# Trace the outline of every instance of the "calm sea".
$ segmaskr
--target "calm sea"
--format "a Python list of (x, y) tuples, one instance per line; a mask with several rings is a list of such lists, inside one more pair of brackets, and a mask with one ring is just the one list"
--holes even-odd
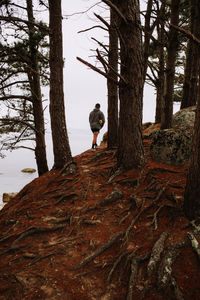
[[(4, 192), (18, 192), (27, 184), (37, 177), (37, 172), (30, 174), (21, 172), (22, 169), (27, 168), (33, 168), (37, 169), (33, 152), (29, 150), (24, 149), (20, 149), (11, 152), (7, 151), (6, 153), (6, 157), (2, 159), (0, 157), (0, 207), (2, 207), (2, 196)], [(68, 133), (71, 150), (73, 157), (91, 148), (92, 138), (92, 134), (90, 130), (84, 129), (70, 129)], [(53, 162), (53, 158), (51, 138), (50, 133), (47, 133), (46, 143), (47, 147), (47, 153), (49, 168), (51, 169)], [(105, 131), (103, 129), (98, 138), (99, 143), (100, 142)]]

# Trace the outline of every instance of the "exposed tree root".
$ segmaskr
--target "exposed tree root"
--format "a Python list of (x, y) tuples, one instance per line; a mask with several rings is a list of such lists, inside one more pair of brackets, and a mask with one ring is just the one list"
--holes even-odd
[(130, 212), (127, 213), (129, 214), (127, 214), (119, 221), (119, 225), (120, 225), (130, 216)]
[(20, 241), (26, 237), (35, 234), (47, 232), (53, 232), (59, 229), (63, 228), (67, 226), (67, 224), (58, 224), (60, 225), (45, 227), (33, 227), (35, 226), (30, 227), (22, 232), (21, 231), (18, 235), (17, 233), (18, 238), (12, 243), (11, 247), (13, 247)]
[(133, 298), (133, 294), (134, 288), (137, 280), (138, 270), (139, 272), (139, 267), (140, 263), (141, 263), (148, 259), (150, 255), (148, 252), (147, 254), (145, 254), (135, 257), (131, 260), (131, 273), (129, 281), (127, 297), (126, 296), (126, 300), (132, 300)]
[(165, 287), (169, 285), (169, 283), (173, 281), (171, 274), (172, 272), (172, 266), (176, 259), (180, 253), (180, 250), (179, 252), (176, 250), (186, 246), (186, 242), (184, 241), (183, 241), (170, 245), (166, 254), (161, 261), (158, 271), (158, 288), (164, 289)]
[(122, 253), (117, 259), (113, 265), (112, 269), (110, 271), (107, 279), (107, 283), (109, 284), (111, 280), (111, 278), (117, 267), (125, 256), (127, 255), (126, 251), (125, 253)]
[(157, 219), (158, 215), (162, 208), (166, 207), (170, 207), (171, 209), (172, 206), (167, 205), (163, 204), (165, 205), (161, 205), (156, 211), (153, 216), (152, 225), (154, 225), (154, 230), (157, 230), (158, 226), (158, 220)]
[(150, 205), (141, 210), (137, 215), (132, 221), (128, 228), (127, 229), (125, 233), (125, 236), (124, 238), (125, 244), (128, 240), (128, 238), (131, 230), (135, 224), (138, 220), (140, 216), (152, 207), (158, 202), (159, 202), (159, 201), (166, 189), (166, 187), (162, 187), (159, 192), (156, 198), (152, 201)]
[(76, 193), (69, 193), (71, 194), (66, 194), (61, 196), (61, 198), (54, 204), (57, 205), (63, 201), (71, 199), (78, 196)]
[(177, 300), (184, 300), (184, 297), (177, 284), (175, 279), (173, 278), (175, 277), (171, 277), (171, 287), (173, 288), (174, 294)]
[(123, 236), (124, 233), (123, 232), (119, 232), (115, 234), (104, 244), (104, 245), (95, 251), (84, 259), (77, 265), (70, 269), (72, 270), (76, 270), (84, 266), (90, 262), (96, 257), (101, 254), (106, 250), (112, 246), (119, 238)]
[(163, 232), (160, 236), (159, 238), (155, 243), (153, 247), (151, 252), (151, 256), (147, 267), (148, 275), (150, 277), (155, 269), (156, 269), (157, 265), (160, 260), (160, 257), (164, 249), (164, 244), (168, 236), (169, 235), (165, 232)]
[(192, 247), (195, 252), (196, 253), (199, 260), (200, 260), (200, 247), (198, 242), (194, 235), (190, 232), (187, 232), (187, 236), (191, 242)]

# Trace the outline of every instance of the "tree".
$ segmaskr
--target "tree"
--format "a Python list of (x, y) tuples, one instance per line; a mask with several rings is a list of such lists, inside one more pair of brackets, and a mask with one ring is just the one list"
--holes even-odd
[[(195, 43), (190, 40), (192, 39), (188, 39), (187, 48), (186, 62), (185, 69), (184, 77), (183, 94), (181, 104), (181, 109), (184, 108), (195, 105), (196, 103), (196, 96), (198, 92), (198, 87), (199, 65), (199, 58), (198, 60), (199, 52), (199, 46)], [(200, 38), (200, 21), (198, 17), (198, 1), (194, 0), (190, 0), (190, 32), (195, 35), (196, 38)]]
[(155, 123), (161, 123), (162, 106), (164, 94), (164, 79), (165, 65), (164, 46), (165, 35), (164, 24), (165, 9), (166, 5), (166, 1), (163, 1), (161, 5), (159, 16), (159, 22), (157, 27), (159, 44), (158, 53), (158, 57), (159, 61), (158, 66), (158, 74), (157, 87), (156, 104)]
[[(175, 73), (175, 64), (178, 47), (178, 34), (176, 30), (172, 27), (170, 27), (169, 34), (169, 39), (167, 55), (166, 72), (165, 91), (164, 98), (163, 109), (161, 117), (161, 129), (163, 129), (170, 128), (172, 124), (173, 106), (174, 83)], [(178, 25), (179, 19), (179, 14), (180, 0), (172, 0), (171, 5), (171, 24), (176, 25)]]
[(36, 160), (38, 168), (38, 174), (41, 175), (48, 171), (48, 168), (46, 155), (45, 134), (44, 121), (42, 101), (39, 70), (37, 54), (37, 41), (34, 37), (35, 33), (34, 25), (33, 9), (33, 5), (32, 0), (27, 0), (27, 6), (28, 20), (31, 22), (28, 24), (29, 34), (29, 38), (30, 60), (30, 69), (28, 69), (28, 76), (31, 90), (33, 105), (33, 109), (35, 128), (35, 133), (36, 143), (35, 152)]
[[(190, 219), (194, 219), (200, 216), (200, 76), (199, 77), (198, 92), (196, 96), (197, 98), (197, 106), (195, 122), (192, 147), (190, 163), (187, 178), (184, 197), (184, 211), (186, 216)], [(200, 20), (200, 2), (197, 0), (195, 1), (196, 17)], [(196, 56), (198, 67), (200, 64), (200, 55)], [(198, 51), (200, 51), (200, 40), (198, 40), (198, 44), (197, 42), (194, 43), (198, 46)], [(198, 73), (200, 74), (200, 67)]]
[(65, 115), (64, 95), (63, 88), (63, 57), (62, 34), (62, 25), (61, 0), (53, 1), (55, 0), (49, 0), (49, 19), (50, 41), (50, 114), (52, 135), (54, 158), (54, 168), (56, 169), (64, 167), (68, 163), (72, 162), (72, 159), (67, 130), (66, 126)]
[[(13, 111), (12, 117), (8, 115), (0, 119), (5, 127), (6, 125), (8, 129), (15, 131), (14, 137), (9, 137), (9, 142), (4, 143), (7, 148), (16, 149), (23, 146), (16, 146), (22, 141), (32, 139), (35, 134), (35, 155), (39, 176), (48, 171), (46, 155), (45, 136), (44, 120), (41, 87), (41, 70), (47, 66), (47, 59), (40, 53), (39, 49), (44, 42), (47, 32), (47, 27), (43, 24), (36, 21), (33, 15), (33, 7), (32, 0), (26, 0), (26, 7), (21, 6), (16, 8), (21, 10), (19, 11), (27, 14), (27, 18), (20, 17), (16, 17), (13, 12), (12, 7), (16, 5), (13, 3), (8, 5), (4, 16), (3, 13), (0, 17), (5, 23), (4, 29), (11, 23), (13, 32), (9, 29), (8, 33), (5, 29), (5, 34), (10, 35), (11, 39), (3, 39), (5, 44), (1, 44), (1, 53), (0, 57), (1, 63), (1, 83), (0, 90), (1, 96), (0, 100), (6, 102), (8, 109)], [(40, 29), (38, 32), (38, 26)]]
[(139, 11), (139, 6), (137, 1), (127, 0), (122, 0), (112, 1), (104, 0), (104, 2), (113, 8), (118, 14), (118, 31), (120, 43), (120, 61), (121, 67), (119, 87), (120, 108), (119, 117), (119, 144), (117, 156), (117, 164), (119, 168), (128, 169), (141, 167), (144, 162), (144, 154), (142, 138), (142, 100), (144, 75), (143, 70), (143, 61), (142, 48), (141, 25)]
[(109, 37), (109, 41), (108, 64), (108, 76), (107, 80), (108, 98), (108, 148), (112, 148), (117, 146), (118, 144), (118, 84), (117, 86), (116, 82), (118, 79), (117, 72), (118, 74), (118, 43), (117, 22), (118, 16), (114, 9), (110, 7), (110, 14)]

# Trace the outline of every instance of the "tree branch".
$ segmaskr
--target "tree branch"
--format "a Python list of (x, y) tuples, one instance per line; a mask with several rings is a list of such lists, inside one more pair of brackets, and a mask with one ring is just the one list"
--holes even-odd
[(127, 25), (127, 20), (125, 16), (123, 14), (118, 8), (117, 6), (113, 4), (110, 0), (101, 0), (109, 6), (116, 11), (116, 12), (123, 20)]
[(108, 53), (109, 53), (109, 51), (106, 47), (106, 46), (101, 43), (101, 42), (96, 39), (92, 37), (91, 39), (95, 41), (97, 43)]
[(190, 39), (192, 40), (200, 46), (200, 40), (196, 37), (189, 31), (175, 25), (171, 24), (169, 25), (178, 31), (184, 34)]
[(106, 73), (102, 71), (96, 67), (84, 60), (79, 57), (77, 57), (77, 61), (78, 60), (87, 66), (91, 69), (95, 71), (105, 77), (112, 80), (117, 84), (119, 84), (119, 82), (115, 80), (114, 80)]
[(109, 30), (110, 26), (109, 24), (106, 20), (105, 22), (105, 19), (104, 19), (99, 15), (95, 13), (93, 14), (106, 26)]
[(101, 26), (98, 25), (94, 26), (90, 28), (84, 30), (78, 31), (78, 33), (82, 33), (93, 29), (98, 28), (102, 29), (106, 31), (109, 31), (107, 29), (102, 26)]

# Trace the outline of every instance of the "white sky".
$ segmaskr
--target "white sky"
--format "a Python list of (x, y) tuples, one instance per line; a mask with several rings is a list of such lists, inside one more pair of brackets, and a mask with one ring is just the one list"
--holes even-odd
[[(101, 105), (101, 108), (107, 118), (107, 99), (106, 78), (90, 69), (86, 66), (79, 62), (76, 58), (78, 56), (94, 64), (95, 60), (90, 57), (93, 53), (89, 49), (97, 49), (97, 44), (90, 37), (94, 37), (101, 42), (106, 40), (107, 33), (104, 31), (99, 29), (95, 29), (79, 34), (76, 32), (97, 25), (98, 21), (94, 15), (94, 11), (104, 16), (106, 15), (102, 5), (94, 7), (88, 12), (84, 14), (80, 14), (65, 18), (66, 15), (70, 15), (77, 12), (83, 12), (96, 3), (99, 0), (81, 0), (69, 1), (63, 0), (62, 3), (63, 17), (63, 37), (65, 65), (64, 72), (65, 83), (64, 88), (66, 105), (67, 119), (67, 127), (76, 128), (89, 128), (88, 119), (88, 115), (98, 101)], [(154, 121), (155, 107), (155, 99), (154, 90), (148, 86), (145, 89), (144, 97), (143, 122)], [(105, 125), (104, 132), (106, 129)]]

